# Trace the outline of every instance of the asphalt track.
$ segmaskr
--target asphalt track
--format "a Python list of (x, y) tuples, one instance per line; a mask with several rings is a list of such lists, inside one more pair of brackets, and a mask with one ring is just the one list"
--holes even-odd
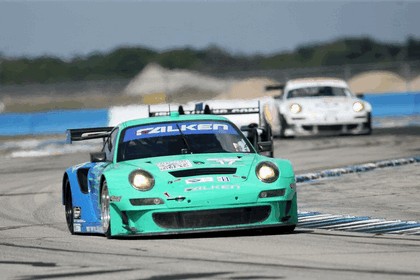
[[(420, 236), (406, 235), (361, 233), (335, 230), (298, 228), (293, 234), (276, 234), (272, 232), (246, 231), (232, 233), (108, 240), (101, 236), (70, 235), (67, 230), (61, 200), (60, 183), (63, 171), (68, 166), (88, 160), (88, 154), (77, 153), (57, 156), (25, 158), (0, 158), (0, 279), (204, 279), (420, 279)], [(345, 175), (335, 178), (298, 184), (300, 211), (318, 211), (323, 213), (370, 216), (381, 218), (420, 221), (420, 175), (418, 163), (395, 167), (389, 167), (369, 172)], [(318, 138), (275, 139), (275, 156), (291, 159), (297, 174), (381, 160), (402, 158), (420, 155), (420, 127), (375, 130), (371, 136), (322, 137)]]

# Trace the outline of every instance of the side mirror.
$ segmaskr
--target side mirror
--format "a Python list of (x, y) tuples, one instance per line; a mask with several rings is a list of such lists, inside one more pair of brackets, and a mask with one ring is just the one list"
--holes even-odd
[(267, 91), (276, 90), (283, 90), (285, 88), (285, 84), (283, 82), (282, 84), (278, 84), (270, 85), (265, 86), (265, 90)]
[(364, 94), (362, 93), (358, 93), (357, 92), (356, 97), (362, 99), (364, 98)]
[(91, 162), (105, 162), (106, 160), (106, 153), (104, 152), (92, 152), (94, 153), (90, 153), (90, 156)]
[(258, 153), (266, 152), (270, 152), (270, 156), (273, 156), (273, 142), (271, 141), (265, 141), (263, 142), (258, 142), (257, 145), (257, 149)]

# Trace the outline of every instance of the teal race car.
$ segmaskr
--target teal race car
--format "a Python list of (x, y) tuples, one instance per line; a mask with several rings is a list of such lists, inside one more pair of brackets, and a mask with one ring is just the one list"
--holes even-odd
[(62, 187), (62, 198), (68, 228), (72, 234), (95, 233), (103, 234), (107, 237), (188, 233), (258, 228), (274, 228), (284, 232), (292, 232), (298, 221), (295, 175), (291, 164), (288, 160), (268, 157), (258, 154), (272, 150), (272, 141), (254, 141), (254, 145), (234, 124), (225, 117), (213, 115), (181, 115), (177, 112), (172, 112), (167, 116), (152, 117), (124, 122), (115, 127), (72, 129), (67, 131), (68, 142), (102, 138), (104, 142), (102, 151), (91, 153), (91, 161), (68, 168), (64, 173)]

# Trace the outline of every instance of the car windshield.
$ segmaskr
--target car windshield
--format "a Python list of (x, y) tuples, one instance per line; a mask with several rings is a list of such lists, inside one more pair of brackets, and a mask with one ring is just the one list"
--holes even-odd
[(291, 98), (320, 97), (350, 96), (350, 91), (346, 88), (337, 87), (325, 86), (318, 86), (316, 87), (307, 87), (299, 88), (288, 91), (287, 96), (287, 98)]
[(254, 153), (253, 149), (250, 148), (249, 143), (238, 129), (229, 122), (209, 120), (210, 121), (192, 121), (170, 122), (141, 125), (127, 128), (121, 133), (118, 149), (117, 161), (123, 161), (128, 160), (171, 155), (187, 154), (214, 153)]

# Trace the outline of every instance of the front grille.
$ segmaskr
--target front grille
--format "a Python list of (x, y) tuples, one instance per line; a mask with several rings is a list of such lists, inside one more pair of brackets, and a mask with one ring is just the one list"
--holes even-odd
[(212, 175), (231, 174), (235, 174), (236, 172), (236, 168), (200, 168), (196, 169), (192, 169), (175, 171), (168, 172), (175, 177), (187, 177), (205, 175)]
[(89, 169), (87, 168), (81, 168), (77, 170), (77, 176), (79, 185), (82, 192), (83, 193), (87, 194), (89, 190), (88, 189), (88, 175)]
[(271, 206), (254, 206), (252, 207), (247, 207), (223, 209), (211, 210), (187, 211), (164, 213), (154, 213), (153, 218), (156, 224), (163, 228), (173, 229), (194, 228), (240, 225), (261, 222), (268, 218), (271, 211)]
[(357, 128), (358, 128), (358, 124), (349, 124), (351, 125), (347, 125), (347, 127), (349, 130), (353, 130)]
[(322, 126), (318, 126), (318, 130), (321, 131), (341, 131), (343, 127), (342, 125), (320, 125)]

